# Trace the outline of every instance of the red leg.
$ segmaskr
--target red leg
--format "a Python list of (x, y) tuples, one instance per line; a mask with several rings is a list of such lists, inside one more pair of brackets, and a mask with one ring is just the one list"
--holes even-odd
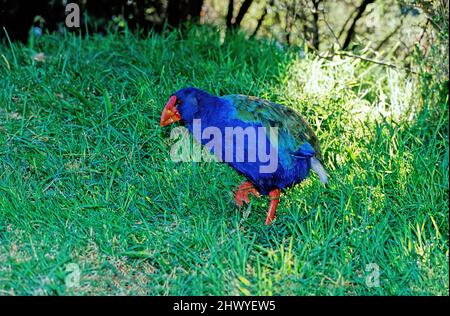
[(241, 184), (235, 194), (235, 201), (236, 203), (239, 207), (243, 206), (244, 201), (248, 204), (250, 201), (247, 194), (251, 193), (255, 195), (256, 197), (260, 197), (260, 194), (249, 180)]
[(272, 222), (275, 216), (275, 212), (276, 212), (279, 201), (280, 193), (280, 189), (273, 189), (269, 194), (270, 200), (270, 204), (265, 224), (268, 225)]

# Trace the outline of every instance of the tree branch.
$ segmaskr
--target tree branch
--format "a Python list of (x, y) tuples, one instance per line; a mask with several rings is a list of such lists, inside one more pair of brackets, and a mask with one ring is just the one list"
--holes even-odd
[[(402, 27), (404, 20), (403, 16), (400, 21), (400, 24), (389, 34), (383, 39), (375, 49), (375, 51), (379, 51), (383, 45), (384, 46), (387, 43), (392, 36), (396, 34), (398, 30)], [(420, 44), (420, 39), (419, 42)]]
[(234, 9), (234, 0), (229, 0), (227, 16), (226, 17), (226, 24), (227, 30), (231, 30), (232, 26), (233, 13)]
[(340, 39), (344, 32), (346, 28), (352, 17), (356, 11), (358, 9), (355, 9), (348, 17), (344, 23), (341, 29), (341, 30), (338, 35), (337, 38)]
[(317, 50), (319, 50), (319, 44), (320, 46), (319, 37), (319, 30), (318, 26), (319, 14), (319, 5), (321, 1), (322, 0), (314, 0), (312, 1), (314, 9), (312, 13), (313, 17), (313, 47)]
[[(384, 66), (395, 69), (404, 70), (410, 73), (418, 75), (418, 72), (412, 70), (407, 68), (402, 68), (394, 64), (382, 61), (376, 60), (362, 56), (353, 54), (343, 51), (342, 52), (338, 52), (334, 54), (341, 56), (345, 56), (353, 58), (355, 58), (368, 62)], [(326, 57), (318, 55), (322, 58), (326, 58)]]
[(235, 19), (235, 22), (233, 23), (233, 27), (237, 29), (240, 25), (243, 18), (244, 17), (253, 1), (254, 0), (245, 0), (241, 7), (240, 8), (238, 14)]
[(342, 50), (342, 46), (341, 45), (338, 38), (329, 24), (326, 17), (325, 12), (323, 15), (323, 19), (326, 25), (330, 32), (333, 36), (335, 40), (335, 42), (339, 47), (340, 50)]
[(253, 33), (250, 37), (250, 38), (254, 38), (257, 34), (268, 12), (268, 10), (269, 6), (273, 6), (274, 2), (274, 0), (270, 0), (269, 4), (266, 5), (263, 13), (259, 19), (257, 23), (257, 25)]
[(363, 0), (361, 4), (357, 10), (357, 14), (353, 20), (351, 25), (347, 33), (347, 35), (343, 45), (342, 46), (344, 50), (347, 49), (353, 38), (355, 31), (356, 24), (358, 21), (362, 16), (368, 5), (376, 1), (374, 0)]

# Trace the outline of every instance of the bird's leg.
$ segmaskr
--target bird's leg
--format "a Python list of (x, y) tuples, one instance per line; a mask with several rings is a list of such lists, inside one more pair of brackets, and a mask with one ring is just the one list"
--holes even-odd
[(260, 194), (253, 185), (250, 181), (244, 181), (239, 187), (235, 194), (235, 200), (236, 204), (240, 207), (244, 205), (243, 204), (244, 200), (247, 204), (250, 202), (248, 196), (249, 192), (255, 195), (256, 197), (260, 197)]
[(275, 212), (276, 212), (279, 201), (280, 193), (280, 189), (273, 189), (269, 194), (270, 200), (270, 204), (265, 224), (268, 225), (271, 223), (275, 216)]

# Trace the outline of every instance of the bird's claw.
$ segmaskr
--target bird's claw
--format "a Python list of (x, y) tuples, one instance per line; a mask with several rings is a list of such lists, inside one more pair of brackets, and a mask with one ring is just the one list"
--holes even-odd
[(251, 182), (247, 181), (243, 183), (239, 186), (239, 187), (235, 194), (235, 202), (237, 206), (242, 207), (244, 203), (243, 203), (244, 201), (247, 205), (250, 201), (248, 196), (250, 192), (251, 193), (257, 197), (260, 197), (260, 194), (256, 189)]

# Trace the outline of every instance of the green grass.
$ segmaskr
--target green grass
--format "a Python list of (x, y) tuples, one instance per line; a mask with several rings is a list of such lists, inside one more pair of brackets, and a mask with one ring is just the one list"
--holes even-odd
[[(411, 75), (352, 59), (319, 60), (309, 53), (304, 56), (298, 49), (282, 49), (271, 43), (244, 40), (242, 35), (231, 37), (223, 44), (217, 30), (203, 27), (190, 30), (186, 36), (175, 33), (139, 39), (131, 34), (88, 37), (47, 35), (33, 40), (27, 46), (3, 43), (0, 50), (0, 295), (92, 294), (213, 295), (449, 295), (448, 260), (448, 189), (449, 185), (448, 90), (428, 77)], [(324, 188), (315, 175), (283, 193), (276, 220), (270, 228), (263, 225), (269, 198), (253, 199), (247, 209), (234, 206), (232, 192), (244, 179), (226, 165), (218, 163), (175, 163), (170, 160), (170, 128), (159, 128), (159, 118), (162, 108), (172, 92), (187, 86), (195, 86), (216, 94), (242, 93), (260, 96), (295, 108), (302, 113), (315, 129), (321, 141), (326, 165), (330, 173), (330, 186)], [(365, 279), (371, 276), (370, 264), (379, 265), (379, 286), (368, 286)], [(74, 277), (73, 263), (80, 269), (79, 286), (70, 286), (67, 280)], [(41, 51), (47, 56), (44, 62), (33, 61), (32, 56)]]

